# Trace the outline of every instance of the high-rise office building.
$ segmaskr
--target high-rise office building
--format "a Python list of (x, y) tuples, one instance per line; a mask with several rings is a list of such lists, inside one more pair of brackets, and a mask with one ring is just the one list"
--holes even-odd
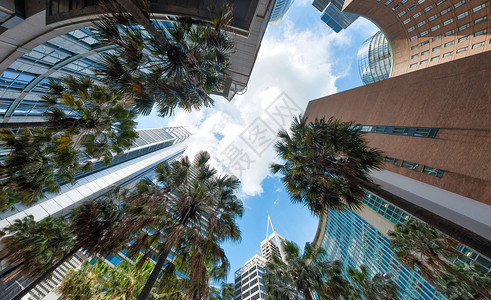
[(333, 1), (325, 0), (314, 0), (312, 5), (321, 12), (321, 20), (328, 25), (331, 29), (337, 33), (344, 29), (348, 28), (358, 17), (357, 15), (345, 12), (342, 11), (345, 0), (331, 0)]
[(381, 30), (364, 42), (360, 47), (358, 51), (357, 57), (360, 76), (364, 84), (367, 84), (386, 79), (390, 76), (392, 64), (392, 56), (389, 42)]
[[(7, 1), (0, 3), (0, 122), (30, 121), (41, 117), (44, 109), (39, 103), (39, 98), (46, 90), (45, 84), (51, 78), (57, 78), (68, 74), (92, 76), (101, 54), (114, 48), (114, 46), (102, 46), (89, 29), (101, 12), (97, 1), (75, 1), (71, 0), (55, 1)], [(231, 3), (234, 15), (233, 22), (228, 29), (233, 37), (235, 44), (234, 52), (231, 57), (230, 74), (223, 91), (216, 92), (231, 101), (235, 94), (245, 92), (263, 36), (275, 2), (271, 0), (245, 1), (238, 0)], [(167, 32), (179, 16), (184, 16), (207, 20), (211, 17), (210, 9), (223, 5), (227, 1), (201, 1), (196, 0), (170, 4), (165, 1), (151, 1), (151, 9), (154, 25)]]
[(276, 0), (275, 3), (269, 22), (273, 25), (278, 25), (284, 19), (292, 5), (294, 1), (295, 0)]
[[(286, 262), (286, 256), (283, 249), (286, 239), (284, 238), (275, 231), (270, 217), (268, 215), (267, 229), (266, 238), (261, 243), (261, 250), (262, 256), (256, 254), (250, 259), (240, 268), (234, 273), (235, 295), (235, 300), (250, 300), (265, 299), (265, 292), (262, 276), (265, 271), (267, 263), (272, 261), (274, 255)], [(273, 233), (269, 234), (269, 229), (271, 227)]]
[[(137, 130), (139, 136), (130, 148), (120, 155), (115, 156), (110, 165), (106, 165), (101, 161), (94, 162), (93, 172), (87, 173), (80, 173), (76, 175), (77, 182), (73, 185), (69, 183), (62, 185), (58, 194), (49, 194), (35, 204), (29, 207), (19, 204), (14, 204), (14, 210), (0, 213), (0, 229), (12, 224), (14, 220), (23, 218), (32, 214), (37, 221), (49, 216), (59, 216), (66, 215), (73, 209), (85, 202), (102, 196), (116, 186), (120, 186), (124, 188), (130, 188), (142, 179), (154, 175), (154, 168), (160, 163), (176, 159), (182, 155), (186, 148), (183, 142), (190, 134), (184, 127), (170, 127), (156, 129), (143, 129)], [(41, 299), (53, 290), (62, 280), (68, 269), (80, 265), (82, 254), (78, 252), (71, 261), (58, 268), (51, 279), (46, 280), (33, 289), (26, 298), (31, 299)], [(0, 294), (6, 295), (4, 299), (10, 299), (30, 282), (21, 276), (17, 276), (6, 282), (0, 282)], [(4, 263), (0, 263), (0, 273), (9, 267)]]

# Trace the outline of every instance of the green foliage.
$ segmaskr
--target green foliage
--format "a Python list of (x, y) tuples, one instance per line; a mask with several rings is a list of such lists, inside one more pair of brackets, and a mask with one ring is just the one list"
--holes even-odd
[[(449, 300), (457, 300), (486, 299), (477, 291), (459, 278), (453, 274), (447, 271), (443, 271), (438, 277), (436, 287), (439, 291), (446, 295)], [(480, 265), (474, 263), (468, 264), (464, 264), (453, 266), (456, 270), (486, 290), (491, 292), (491, 272), (486, 270)]]
[(347, 206), (354, 209), (359, 208), (361, 204), (361, 199), (364, 195), (363, 183), (371, 183), (368, 172), (379, 169), (383, 163), (381, 152), (368, 146), (362, 132), (356, 129), (354, 122), (342, 122), (331, 118), (327, 120), (321, 118), (309, 123), (306, 117), (299, 116), (294, 119), (289, 132), (281, 129), (278, 134), (279, 140), (274, 147), (278, 156), (284, 160), (283, 164), (272, 163), (270, 169), (275, 174), (279, 172), (282, 176), (281, 180), (289, 192), (293, 202), (300, 203), (308, 207), (313, 214), (319, 215), (327, 209), (343, 210)]
[(210, 300), (233, 300), (234, 298), (235, 292), (233, 284), (229, 283), (223, 283), (221, 287), (221, 288), (212, 287), (210, 290)]
[(359, 269), (348, 268), (347, 272), (352, 281), (356, 285), (354, 285), (358, 299), (362, 299), (360, 295), (363, 295), (364, 299), (371, 300), (397, 300), (397, 287), (394, 281), (387, 277), (381, 274), (375, 274), (372, 278), (368, 269), (365, 265), (361, 265)]
[(60, 182), (67, 182), (74, 183), (77, 172), (91, 172), (92, 166), (90, 159), (100, 159), (109, 164), (114, 153), (120, 154), (131, 145), (138, 135), (135, 130), (134, 113), (127, 109), (126, 105), (120, 95), (103, 86), (95, 84), (90, 78), (67, 76), (59, 82), (51, 82), (49, 86), (49, 92), (42, 97), (47, 109), (46, 116), (48, 121), (35, 124), (44, 127), (22, 128), (15, 133), (8, 129), (0, 129), (0, 145), (12, 151), (0, 165), (0, 175), (2, 179), (0, 183), (0, 212), (12, 208), (13, 204), (19, 202), (29, 206), (45, 196), (46, 192), (55, 193), (59, 192)]
[[(137, 112), (144, 115), (149, 115), (155, 103), (159, 112), (163, 116), (172, 115), (177, 108), (181, 108), (187, 111), (213, 106), (213, 100), (208, 94), (214, 92), (219, 92), (223, 90), (230, 63), (230, 57), (233, 50), (232, 37), (222, 30), (231, 20), (231, 9), (222, 10), (212, 25), (188, 19), (182, 19), (175, 23), (168, 37), (163, 30), (156, 31), (153, 27), (148, 36), (144, 36), (139, 27), (126, 25), (138, 23), (131, 15), (121, 11), (122, 7), (115, 5), (112, 10), (120, 10), (96, 22), (94, 29), (98, 37), (103, 44), (118, 45), (118, 49), (112, 53), (103, 55), (102, 68), (97, 71), (104, 81), (134, 101), (134, 106)], [(140, 25), (152, 26), (145, 23)]]

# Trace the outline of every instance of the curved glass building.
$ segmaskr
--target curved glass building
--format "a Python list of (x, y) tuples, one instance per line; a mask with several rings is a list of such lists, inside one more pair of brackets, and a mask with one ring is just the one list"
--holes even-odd
[(293, 0), (277, 0), (273, 9), (269, 22), (273, 25), (277, 25), (281, 22), (288, 12), (293, 3)]
[(379, 81), (390, 77), (392, 66), (392, 55), (389, 42), (383, 32), (379, 31), (363, 43), (360, 47), (357, 56), (360, 75), (364, 84), (367, 84)]

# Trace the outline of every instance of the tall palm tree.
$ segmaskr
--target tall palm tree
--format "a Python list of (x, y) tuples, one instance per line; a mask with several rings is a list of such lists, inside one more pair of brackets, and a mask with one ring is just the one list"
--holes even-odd
[(323, 274), (323, 279), (328, 283), (320, 294), (321, 298), (332, 299), (358, 300), (358, 296), (355, 292), (356, 290), (350, 282), (344, 278), (343, 274), (344, 270), (343, 265), (338, 259), (334, 261), (330, 262), (329, 266), (328, 273)]
[(381, 274), (376, 274), (372, 277), (368, 269), (365, 265), (361, 265), (359, 269), (348, 268), (347, 272), (349, 276), (356, 286), (358, 295), (363, 294), (364, 299), (371, 300), (380, 300), (384, 299), (391, 300), (397, 300), (397, 287), (395, 283), (389, 278)]
[(403, 223), (396, 224), (394, 231), (389, 232), (389, 236), (391, 240), (391, 247), (399, 260), (408, 267), (413, 270), (418, 269), (421, 273), (421, 275), (431, 282), (436, 283), (437, 277), (442, 271), (446, 271), (454, 276), (488, 299), (491, 299), (491, 295), (483, 288), (455, 268), (449, 261), (458, 257), (461, 253), (454, 248), (458, 245), (457, 241), (442, 233), (438, 230), (418, 220), (409, 220)]
[(108, 272), (109, 266), (105, 264), (102, 260), (97, 260), (93, 265), (88, 261), (84, 262), (79, 270), (69, 270), (60, 285), (56, 290), (61, 294), (60, 299), (67, 300), (89, 300), (96, 295), (99, 286), (105, 279)]
[(289, 132), (281, 129), (278, 134), (279, 140), (275, 145), (276, 154), (285, 162), (271, 164), (271, 172), (283, 175), (281, 179), (288, 190), (292, 201), (307, 206), (313, 214), (319, 215), (326, 209), (333, 209), (344, 210), (346, 206), (356, 210), (360, 207), (366, 191), (372, 192), (385, 200), (429, 224), (488, 256), (491, 255), (491, 242), (486, 239), (455, 223), (392, 193), (388, 192), (372, 182), (369, 173), (382, 167), (383, 161), (382, 151), (369, 147), (364, 135), (353, 122), (343, 122), (331, 118), (327, 120), (322, 118), (309, 123), (306, 116), (299, 116), (294, 119)]
[[(102, 66), (97, 72), (104, 80), (133, 100), (137, 112), (148, 116), (155, 103), (161, 116), (171, 115), (177, 107), (188, 111), (211, 106), (214, 100), (208, 94), (223, 90), (228, 71), (233, 45), (231, 36), (221, 30), (231, 21), (231, 11), (222, 12), (213, 24), (199, 24), (186, 18), (174, 23), (169, 36), (161, 29), (155, 29), (149, 18), (148, 5), (142, 5), (129, 1), (113, 1), (107, 6), (111, 13), (95, 23), (94, 31), (103, 44), (114, 44), (120, 47), (113, 53), (104, 55)], [(141, 24), (150, 35), (145, 35), (135, 24)]]
[[(38, 222), (34, 222), (32, 216), (26, 217), (23, 221), (18, 220), (15, 224), (20, 224), (11, 228), (7, 226), (8, 235), (2, 239), (6, 241), (5, 251), (9, 254), (13, 263), (23, 263), (13, 258), (22, 257), (26, 260), (21, 266), (40, 266), (21, 270), (21, 274), (36, 279), (12, 299), (20, 299), (41, 282), (49, 278), (56, 269), (71, 258), (76, 252), (82, 249), (89, 255), (107, 255), (117, 251), (130, 236), (119, 236), (117, 240), (113, 238), (113, 232), (123, 217), (115, 204), (107, 201), (90, 201), (83, 204), (72, 212), (70, 221), (62, 217), (54, 219), (48, 217)], [(23, 253), (30, 253), (31, 249), (35, 250), (31, 256)], [(34, 238), (23, 238), (27, 233)], [(50, 258), (44, 261), (44, 257)], [(50, 242), (56, 240), (57, 243)], [(31, 273), (33, 269), (36, 273)]]
[(330, 273), (331, 265), (328, 261), (316, 262), (325, 251), (321, 248), (315, 249), (310, 243), (306, 243), (303, 253), (301, 255), (298, 246), (291, 242), (287, 242), (284, 246), (284, 251), (286, 255), (286, 262), (274, 255), (273, 261), (268, 263), (267, 268), (268, 272), (263, 275), (266, 291), (273, 299), (286, 299), (284, 300), (297, 299), (301, 293), (305, 300), (312, 300), (313, 296), (312, 291), (322, 296), (325, 292), (328, 284), (323, 279), (324, 275)]
[[(449, 300), (468, 300), (475, 299), (482, 300), (487, 299), (481, 295), (474, 289), (465, 283), (453, 274), (443, 270), (441, 274), (438, 277), (436, 284), (436, 288), (441, 292), (446, 295)], [(454, 268), (475, 283), (487, 291), (491, 291), (491, 272), (486, 270), (481, 266), (474, 263), (471, 264), (467, 263), (466, 264), (456, 265)]]
[(147, 299), (172, 249), (175, 255), (185, 252), (190, 253), (189, 262), (193, 267), (190, 276), (191, 285), (187, 290), (193, 297), (197, 294), (205, 295), (209, 292), (208, 283), (208, 275), (205, 262), (209, 260), (216, 269), (210, 275), (219, 277), (228, 266), (225, 254), (219, 245), (223, 240), (240, 240), (240, 231), (235, 220), (243, 214), (243, 207), (242, 203), (235, 194), (239, 184), (238, 180), (232, 177), (216, 175), (216, 170), (208, 165), (210, 157), (206, 151), (197, 154), (192, 163), (186, 156), (175, 162), (159, 164), (155, 169), (158, 175), (156, 184), (148, 180), (139, 183), (134, 194), (129, 196), (123, 203), (123, 209), (129, 217), (125, 220), (121, 228), (121, 232), (137, 232), (143, 230), (135, 239), (130, 249), (134, 252), (145, 250), (144, 259), (150, 258), (153, 250), (157, 250), (157, 263), (138, 299)]
[[(137, 135), (135, 130), (136, 122), (134, 121), (135, 113), (128, 109), (120, 95), (103, 86), (95, 84), (90, 78), (67, 76), (59, 82), (51, 81), (48, 93), (43, 96), (43, 101), (47, 108), (45, 122), (29, 123), (2, 123), (7, 127), (13, 128), (20, 127), (35, 127), (31, 129), (20, 129), (15, 136), (9, 129), (3, 129), (0, 133), (1, 145), (12, 150), (11, 154), (3, 161), (0, 168), (2, 179), (0, 184), (2, 200), (0, 209), (6, 210), (16, 202), (21, 202), (26, 205), (31, 205), (44, 196), (46, 192), (59, 192), (59, 182), (55, 180), (55, 175), (63, 181), (74, 183), (76, 171), (89, 171), (92, 167), (92, 160), (100, 159), (109, 164), (114, 153), (119, 154), (131, 146)], [(22, 165), (25, 161), (27, 168)]]

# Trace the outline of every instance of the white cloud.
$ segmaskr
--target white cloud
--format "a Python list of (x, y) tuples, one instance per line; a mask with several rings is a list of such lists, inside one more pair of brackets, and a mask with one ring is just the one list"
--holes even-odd
[[(335, 61), (333, 48), (349, 43), (349, 38), (344, 34), (335, 34), (326, 30), (322, 27), (300, 30), (295, 27), (293, 23), (285, 20), (281, 27), (272, 34), (266, 33), (249, 83), (247, 92), (243, 95), (236, 96), (231, 103), (221, 98), (216, 98), (215, 106), (209, 109), (190, 113), (178, 112), (174, 118), (168, 122), (168, 126), (185, 126), (195, 134), (187, 140), (188, 148), (185, 154), (191, 156), (201, 150), (206, 150), (214, 157), (218, 157), (256, 118), (260, 117), (272, 126), (271, 118), (265, 116), (264, 111), (283, 91), (304, 111), (310, 100), (336, 92), (335, 81), (340, 75), (333, 74), (333, 66), (330, 62)], [(242, 193), (252, 196), (262, 193), (261, 181), (270, 174), (268, 169), (269, 163), (276, 158), (271, 146), (259, 157), (248, 149), (255, 163), (239, 178), (242, 182)], [(220, 141), (214, 133), (224, 136)]]

